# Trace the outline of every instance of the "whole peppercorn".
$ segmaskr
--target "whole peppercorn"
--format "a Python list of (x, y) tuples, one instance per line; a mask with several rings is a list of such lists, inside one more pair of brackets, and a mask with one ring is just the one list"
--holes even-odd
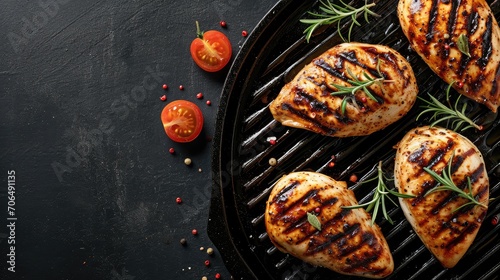
[(208, 255), (212, 255), (214, 252), (213, 248), (208, 248), (206, 252), (207, 252)]
[(192, 232), (193, 235), (197, 235), (198, 233), (196, 229), (193, 229)]
[(187, 244), (187, 240), (185, 238), (181, 238), (183, 239), (180, 239), (180, 244), (184, 246)]
[(352, 174), (349, 179), (350, 181), (354, 183), (357, 182), (358, 178), (356, 174)]
[(220, 26), (224, 28), (228, 26), (227, 25), (226, 21), (222, 21), (224, 20), (220, 21)]

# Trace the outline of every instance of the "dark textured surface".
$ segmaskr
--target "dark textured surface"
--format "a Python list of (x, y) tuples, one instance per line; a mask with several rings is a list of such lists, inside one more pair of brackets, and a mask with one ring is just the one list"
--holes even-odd
[[(0, 279), (199, 279), (206, 274), (211, 280), (218, 271), (227, 280), (229, 275), (218, 252), (211, 257), (198, 249), (213, 247), (206, 233), (206, 227), (211, 186), (210, 144), (205, 138), (213, 136), (216, 110), (227, 70), (212, 75), (199, 69), (190, 58), (189, 45), (195, 34), (195, 20), (199, 21), (203, 30), (216, 29), (225, 32), (233, 44), (233, 59), (245, 39), (241, 35), (242, 30), (251, 31), (262, 17), (277, 1), (218, 0), (214, 1), (110, 1), (42, 0), (38, 1), (2, 1), (0, 12), (0, 97), (1, 110), (0, 137), (1, 172), (0, 207), (2, 211), (0, 227)], [(205, 118), (204, 134), (193, 144), (176, 144), (166, 137), (159, 118), (161, 110), (166, 104), (158, 99), (165, 93), (168, 100), (187, 99), (195, 102), (202, 108)], [(6, 216), (7, 200), (7, 173), (15, 169), (16, 273), (7, 272), (8, 237)], [(189, 168), (183, 164), (185, 156), (194, 160)], [(188, 246), (182, 247), (179, 243), (180, 238), (187, 238)], [(195, 98), (197, 92), (203, 92), (205, 97), (202, 101)], [(220, 19), (228, 22), (225, 30), (219, 26)], [(199, 229), (198, 237), (190, 235), (193, 228)], [(174, 202), (178, 195), (184, 202), (180, 206)], [(211, 265), (208, 269), (202, 262), (210, 258)], [(169, 147), (175, 147), (175, 156), (168, 153)], [(170, 85), (166, 92), (160, 87), (163, 83)], [(212, 106), (205, 105), (206, 100), (212, 100)], [(181, 84), (186, 88), (182, 91), (177, 88)]]

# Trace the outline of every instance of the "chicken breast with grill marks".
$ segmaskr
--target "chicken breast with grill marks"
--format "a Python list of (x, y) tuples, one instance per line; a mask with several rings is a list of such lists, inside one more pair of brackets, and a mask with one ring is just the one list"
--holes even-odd
[[(455, 132), (441, 128), (425, 126), (413, 129), (404, 136), (397, 146), (394, 175), (395, 179), (395, 185), (400, 193), (415, 195), (417, 198), (398, 198), (404, 214), (411, 225), (424, 244), (446, 268), (454, 267), (472, 244), (486, 214), (489, 197), (489, 184), (487, 172), (482, 155), (475, 145), (466, 138)], [(468, 193), (468, 178), (470, 179), (472, 194), (482, 205), (460, 207), (469, 202), (467, 198), (459, 197), (457, 192), (447, 190), (435, 192), (425, 195), (430, 190), (440, 184), (423, 168), (428, 167), (441, 176), (443, 169), (447, 167), (452, 157), (451, 168), (451, 177), (456, 186)]]
[[(329, 136), (344, 137), (368, 135), (384, 128), (400, 119), (408, 112), (415, 102), (418, 92), (416, 80), (412, 69), (408, 62), (396, 51), (386, 46), (361, 43), (343, 43), (332, 48), (313, 60), (298, 73), (293, 80), (285, 85), (270, 106), (271, 113), (276, 120), (286, 126), (304, 129)], [(360, 83), (366, 85), (365, 89), (360, 87), (351, 94), (331, 95), (342, 90), (337, 86), (354, 88)]]
[[(282, 177), (276, 184), (272, 190), (266, 205), (265, 220), (266, 229), (271, 241), (281, 251), (288, 253), (313, 265), (325, 267), (342, 274), (361, 276), (371, 278), (382, 278), (392, 273), (394, 266), (393, 259), (387, 243), (377, 224), (371, 225), (371, 217), (363, 208), (351, 209), (340, 208), (344, 206), (350, 206), (358, 204), (353, 192), (347, 188), (346, 183), (335, 180), (323, 174), (312, 172), (295, 172)], [(308, 213), (316, 216), (320, 224), (319, 229), (308, 221)]]
[(448, 84), (453, 83), (453, 87), (462, 94), (488, 107), (491, 111), (496, 112), (500, 102), (500, 28), (490, 8), (485, 0), (400, 0), (398, 6), (398, 16), (402, 29), (413, 48), (436, 74)]

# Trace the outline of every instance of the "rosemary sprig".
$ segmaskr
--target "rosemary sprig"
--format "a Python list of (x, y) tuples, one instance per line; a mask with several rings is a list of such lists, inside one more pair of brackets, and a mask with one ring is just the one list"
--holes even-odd
[[(463, 103), (461, 110), (458, 108), (459, 102), (461, 95), (459, 95), (455, 102), (454, 106), (452, 106), (450, 101), (449, 94), (451, 88), (454, 83), (453, 81), (448, 87), (446, 91), (446, 99), (449, 106), (447, 106), (431, 95), (428, 94), (431, 100), (432, 101), (428, 101), (420, 97), (417, 97), (421, 100), (426, 103), (422, 108), (426, 108), (417, 116), (416, 121), (424, 114), (429, 113), (434, 113), (430, 119), (431, 121), (434, 120), (430, 125), (432, 127), (442, 122), (447, 121), (451, 121), (451, 129), (458, 132), (458, 130), (463, 131), (470, 128), (475, 128), (479, 130), (483, 130), (483, 127), (475, 123), (469, 118), (467, 116), (465, 112), (467, 108), (467, 103)], [(460, 129), (463, 125), (467, 125), (461, 129)]]
[(348, 101), (356, 106), (356, 103), (354, 99), (354, 95), (360, 90), (364, 92), (369, 98), (379, 103), (379, 100), (372, 94), (368, 88), (374, 84), (378, 84), (382, 89), (383, 85), (382, 84), (385, 80), (380, 70), (380, 59), (377, 64), (377, 70), (379, 77), (376, 78), (372, 77), (365, 72), (362, 73), (363, 79), (358, 78), (350, 69), (346, 67), (346, 71), (349, 77), (348, 82), (351, 86), (344, 86), (337, 84), (333, 84), (331, 85), (337, 89), (337, 91), (331, 93), (332, 96), (339, 95), (344, 95), (341, 105), (341, 112), (343, 116), (347, 105)]
[(369, 212), (373, 210), (371, 222), (371, 225), (373, 225), (378, 213), (380, 206), (384, 217), (391, 225), (393, 222), (389, 215), (387, 214), (385, 198), (389, 199), (396, 207), (398, 206), (394, 200), (388, 195), (391, 194), (397, 197), (406, 198), (414, 198), (415, 196), (407, 194), (403, 194), (392, 190), (387, 187), (384, 180), (388, 180), (384, 175), (382, 168), (382, 162), (380, 161), (377, 168), (378, 170), (378, 176), (364, 182), (362, 183), (370, 182), (377, 179), (377, 185), (374, 191), (373, 199), (365, 203), (351, 206), (342, 206), (342, 208), (349, 209), (363, 208), (366, 207), (366, 211)]
[(422, 168), (434, 178), (440, 185), (433, 188), (427, 191), (424, 196), (426, 196), (432, 193), (439, 191), (450, 191), (457, 192), (458, 196), (468, 199), (469, 201), (451, 212), (453, 213), (459, 210), (464, 207), (471, 205), (476, 205), (487, 208), (487, 206), (480, 202), (476, 200), (472, 193), (472, 190), (470, 177), (467, 177), (467, 192), (457, 187), (451, 178), (451, 168), (454, 155), (452, 155), (446, 167), (442, 170), (442, 174), (441, 176), (431, 169), (427, 167)]
[[(300, 22), (310, 25), (303, 31), (306, 35), (306, 40), (308, 43), (313, 33), (320, 25), (328, 25), (337, 23), (337, 27), (338, 33), (342, 40), (346, 42), (350, 42), (351, 33), (354, 25), (361, 26), (361, 24), (357, 19), (358, 14), (363, 13), (365, 21), (369, 24), (368, 15), (380, 16), (369, 9), (375, 5), (375, 3), (368, 4), (368, 0), (365, 0), (365, 4), (361, 7), (357, 8), (347, 4), (340, 0), (341, 5), (334, 4), (329, 0), (324, 1), (320, 0), (320, 10), (324, 13), (316, 13), (310, 11), (307, 13), (317, 18), (301, 19)], [(348, 31), (348, 37), (346, 41), (341, 32), (341, 21), (349, 16), (352, 20)]]

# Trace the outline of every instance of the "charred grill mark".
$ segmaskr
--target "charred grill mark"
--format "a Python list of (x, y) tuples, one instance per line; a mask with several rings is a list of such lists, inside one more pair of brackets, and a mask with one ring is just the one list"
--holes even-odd
[[(379, 73), (376, 68), (374, 68), (370, 67), (365, 64), (362, 63), (357, 59), (356, 54), (353, 50), (348, 52), (340, 52), (338, 55), (345, 60), (351, 63), (364, 69), (374, 77), (379, 77), (382, 73), (382, 75), (384, 79), (388, 79), (388, 77), (387, 73), (383, 72), (382, 70), (380, 74)], [(362, 49), (368, 53), (374, 54), (377, 56), (380, 54), (376, 48), (364, 48)]]
[(286, 186), (276, 194), (277, 195), (273, 197), (272, 202), (272, 203), (276, 203), (276, 202), (280, 203), (285, 202), (288, 198), (292, 190), (299, 186), (300, 184), (300, 182), (296, 181), (292, 181)]
[(464, 70), (465, 72), (470, 61), (470, 57), (464, 54), (461, 54), (458, 71), (457, 70), (457, 75), (462, 76), (463, 76), (464, 72)]
[[(307, 220), (307, 214), (305, 214), (295, 221), (292, 221), (283, 231), (284, 234), (288, 234), (293, 231), (298, 229), (299, 230), (303, 231), (305, 233), (302, 238), (301, 238), (296, 242), (300, 243), (310, 238), (310, 236), (311, 236), (316, 233), (316, 230), (311, 231), (307, 232), (308, 227), (309, 229), (309, 224)], [(326, 206), (330, 206), (334, 204), (338, 201), (338, 197), (334, 197), (329, 199), (322, 202), (318, 199), (316, 200), (320, 201), (322, 207)], [(317, 196), (316, 195), (315, 193), (314, 195), (310, 195), (305, 198), (306, 199), (301, 199), (303, 204), (310, 199)]]
[(461, 232), (457, 237), (453, 239), (445, 245), (445, 248), (449, 249), (453, 248), (458, 244), (462, 243), (466, 237), (474, 232), (476, 232), (475, 231), (479, 225), (476, 223), (468, 223), (468, 224)]
[(430, 9), (429, 13), (428, 28), (426, 36), (427, 42), (428, 43), (431, 41), (434, 35), (434, 27), (436, 23), (436, 21), (438, 17), (438, 2), (441, 0), (432, 0), (431, 8)]
[[(347, 272), (356, 271), (361, 268), (365, 269), (369, 264), (374, 262), (378, 259), (380, 258), (380, 254), (364, 254), (362, 258), (356, 258), (350, 259), (349, 266), (350, 267), (344, 271)], [(376, 274), (383, 272), (384, 271), (383, 269), (379, 271), (375, 271), (375, 272), (370, 270), (371, 273)]]
[(422, 157), (427, 148), (424, 144), (420, 148), (410, 154), (408, 158), (408, 161), (412, 163), (416, 163), (420, 166), (426, 165), (425, 164), (422, 158)]
[(489, 60), (492, 52), (492, 26), (493, 22), (491, 13), (489, 15), (486, 24), (486, 28), (483, 34), (482, 35), (482, 47), (481, 49), (482, 53), (481, 58), (479, 58), (477, 62), (478, 62), (479, 66), (483, 68), (484, 69), (488, 63)]
[[(387, 80), (392, 78), (386, 72), (376, 68), (370, 67), (366, 64), (362, 63), (358, 60), (354, 51), (350, 51), (348, 52), (342, 52), (338, 54), (338, 56), (352, 64), (362, 68), (368, 72), (373, 77), (378, 78), (382, 78)], [(375, 48), (371, 48), (367, 47), (362, 49), (367, 53), (369, 53), (376, 58), (384, 61), (388, 64), (392, 65), (392, 68), (402, 77), (404, 77), (402, 71), (398, 66), (397, 59), (393, 54), (389, 53), (381, 53)], [(386, 101), (381, 94), (378, 94), (372, 90), (368, 89), (375, 99), (377, 103), (382, 104)], [(405, 86), (409, 80), (405, 79)], [(362, 103), (358, 104), (362, 106)]]
[(427, 165), (428, 168), (431, 168), (441, 161), (446, 153), (448, 153), (454, 147), (455, 143), (452, 139), (449, 139), (447, 142), (446, 146), (443, 148), (438, 148), (434, 149), (434, 153), (431, 157)]
[(456, 27), (458, 10), (459, 10), (461, 4), (461, 0), (457, 0), (459, 1), (451, 1), (452, 5), (448, 19), (447, 29), (447, 33), (451, 36), (453, 34)]
[(476, 31), (478, 27), (478, 21), (479, 15), (476, 11), (472, 11), (469, 15), (469, 17), (467, 23), (467, 32), (469, 35), (473, 35)]
[[(471, 184), (473, 184), (478, 181), (480, 177), (484, 172), (484, 166), (482, 163), (479, 167), (472, 171), (470, 175), (465, 177), (464, 179), (459, 182), (455, 182), (458, 188), (467, 191), (466, 189), (468, 185), (468, 181), (467, 177), (470, 178)], [(446, 206), (447, 205), (451, 203), (454, 199), (458, 197), (458, 193), (450, 191), (448, 195), (434, 206), (431, 211), (432, 214), (437, 215), (441, 209), (445, 208)], [(456, 166), (456, 169), (453, 170), (453, 165), (452, 167), (452, 174), (457, 170), (459, 166)], [(457, 205), (458, 208), (461, 205)]]
[(360, 243), (355, 245), (356, 246), (342, 246), (342, 248), (340, 248), (340, 256), (344, 257), (358, 250), (366, 244), (370, 246), (374, 243), (375, 238), (374, 235), (368, 232), (364, 232), (362, 235), (362, 238)]
[(331, 75), (340, 79), (347, 82), (348, 79), (345, 76), (341, 71), (339, 71), (326, 62), (324, 59), (321, 58), (314, 61), (314, 65), (318, 66), (319, 67)]
[(281, 201), (277, 200), (278, 202), (275, 207), (277, 212), (275, 216), (271, 219), (274, 221), (280, 220), (289, 226), (284, 230), (284, 232), (288, 232), (292, 231), (298, 227), (298, 226), (306, 221), (306, 215), (305, 211), (300, 217), (296, 212), (294, 215), (287, 215), (288, 212), (300, 206), (300, 205), (307, 204), (308, 200), (317, 195), (318, 191), (314, 189), (306, 193), (300, 198), (294, 201), (286, 208), (284, 204), (285, 201)]
[[(325, 126), (315, 119), (310, 117), (302, 112), (296, 109), (291, 105), (287, 103), (283, 103), (281, 106), (282, 109), (285, 110), (289, 111), (289, 113), (301, 119), (311, 123), (324, 134), (327, 135), (333, 135), (336, 131), (335, 129)], [(350, 119), (347, 119), (346, 122), (350, 121)]]
[[(455, 143), (453, 140), (449, 139), (445, 147), (440, 147), (430, 150), (425, 144), (415, 151), (408, 156), (408, 161), (412, 163), (416, 163), (421, 168), (419, 172), (416, 172), (415, 176), (419, 176), (423, 171), (424, 173), (423, 167), (431, 168), (441, 161), (446, 154), (454, 147)], [(427, 162), (423, 157), (424, 153), (429, 150), (435, 153), (431, 157)]]
[(306, 252), (307, 255), (312, 255), (325, 250), (329, 248), (331, 244), (336, 243), (337, 247), (342, 247), (342, 244), (348, 243), (348, 238), (353, 237), (360, 232), (360, 224), (357, 223), (353, 225), (346, 228), (344, 232), (340, 232), (335, 234), (330, 234), (326, 236), (326, 240), (312, 239), (311, 240), (308, 245), (309, 245)]
[(456, 170), (462, 165), (466, 158), (467, 158), (474, 155), (477, 152), (472, 148), (459, 155), (455, 155), (454, 157), (454, 161), (452, 163), (452, 169), (453, 171)]
[[(330, 235), (326, 234), (325, 236), (328, 236), (328, 241), (324, 242), (324, 239), (314, 239), (310, 237), (317, 231), (313, 231), (307, 234), (305, 234), (297, 241), (298, 245), (306, 240), (310, 239), (308, 248), (307, 253), (313, 254), (328, 248), (328, 244), (329, 245), (339, 238), (347, 234), (355, 235), (357, 232), (358, 227), (359, 229), (359, 224), (348, 227), (344, 227), (345, 231), (344, 233), (339, 233), (334, 235)], [(340, 221), (346, 217), (352, 211), (348, 209), (343, 209), (331, 219), (326, 221), (322, 221), (322, 227), (327, 229), (333, 227), (331, 226)], [(333, 198), (330, 203), (334, 205), (337, 200), (333, 201)], [(321, 247), (323, 249), (318, 249), (317, 247)]]
[(294, 102), (297, 103), (302, 104), (307, 103), (310, 107), (312, 111), (317, 112), (322, 112), (326, 114), (333, 114), (333, 113), (327, 105), (323, 102), (321, 102), (313, 97), (313, 96), (303, 91), (297, 87), (294, 88), (296, 89), (291, 92), (295, 92)]

